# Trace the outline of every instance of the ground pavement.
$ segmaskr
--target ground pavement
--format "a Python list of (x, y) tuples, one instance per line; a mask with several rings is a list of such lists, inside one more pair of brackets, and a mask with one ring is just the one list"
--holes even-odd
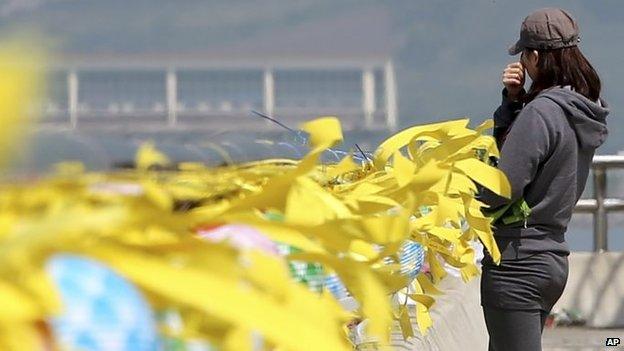
[(621, 344), (617, 347), (609, 347), (605, 346), (606, 338), (617, 337), (624, 343), (624, 329), (597, 329), (581, 327), (556, 327), (551, 329), (546, 329), (543, 336), (543, 351), (607, 351), (611, 350), (616, 351), (624, 350), (624, 345)]

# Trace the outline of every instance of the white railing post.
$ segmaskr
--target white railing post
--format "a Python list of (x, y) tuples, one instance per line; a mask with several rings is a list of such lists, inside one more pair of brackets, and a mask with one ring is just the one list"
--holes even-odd
[(608, 250), (608, 213), (616, 211), (624, 211), (624, 199), (620, 198), (607, 198), (607, 170), (614, 168), (624, 169), (624, 156), (620, 155), (595, 155), (592, 164), (594, 192), (594, 198), (588, 199), (580, 199), (575, 207), (575, 212), (580, 213), (591, 213), (593, 217), (593, 240), (595, 252), (604, 252)]
[(166, 95), (167, 113), (167, 117), (168, 125), (172, 126), (176, 125), (177, 121), (177, 75), (175, 69), (171, 68), (167, 70), (166, 77)]
[[(263, 112), (269, 116), (273, 116), (275, 108), (275, 84), (273, 70), (270, 68), (265, 68), (263, 76)], [(266, 122), (270, 124), (270, 120)]]
[(394, 131), (397, 129), (398, 108), (397, 105), (397, 91), (395, 73), (393, 65), (391, 61), (387, 61), (384, 68), (384, 75), (386, 99), (385, 98), (386, 106), (386, 123), (389, 130)]
[(373, 127), (374, 119), (374, 114), (376, 109), (375, 102), (375, 79), (373, 70), (370, 68), (365, 68), (362, 72), (362, 106), (364, 114), (365, 124), (366, 128), (368, 129)]
[(606, 167), (600, 166), (595, 166), (593, 170), (594, 188), (594, 195), (596, 202), (596, 209), (594, 213), (593, 223), (594, 225), (594, 252), (602, 252), (606, 251), (608, 246), (607, 237), (607, 210), (605, 206), (606, 194)]
[(79, 110), (78, 112), (79, 92), (79, 84), (78, 75), (76, 70), (72, 70), (68, 72), (67, 79), (68, 108), (70, 124), (71, 128), (73, 129), (77, 128), (78, 118)]

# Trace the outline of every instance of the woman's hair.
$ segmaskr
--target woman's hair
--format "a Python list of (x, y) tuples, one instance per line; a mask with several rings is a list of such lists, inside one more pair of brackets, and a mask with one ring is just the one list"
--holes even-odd
[(577, 46), (571, 47), (548, 50), (542, 50), (538, 49), (537, 76), (525, 97), (526, 102), (530, 101), (543, 90), (555, 86), (570, 86), (575, 91), (593, 101), (595, 101), (599, 98), (601, 90), (601, 82), (597, 73), (587, 59), (581, 52)]

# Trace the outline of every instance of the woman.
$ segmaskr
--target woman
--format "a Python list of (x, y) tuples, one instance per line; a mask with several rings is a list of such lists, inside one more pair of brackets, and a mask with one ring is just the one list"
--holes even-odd
[[(481, 284), (482, 302), (487, 328), (490, 336), (489, 351), (541, 350), (541, 335), (546, 317), (562, 293), (567, 280), (569, 251), (564, 235), (575, 205), (583, 191), (595, 149), (605, 141), (607, 134), (605, 119), (608, 113), (605, 102), (600, 100), (601, 83), (597, 73), (578, 48), (578, 27), (574, 19), (566, 12), (560, 9), (546, 8), (532, 13), (522, 22), (520, 40), (508, 50), (511, 56), (521, 53), (520, 61), (507, 66), (503, 73), (503, 102), (494, 115), (495, 125), (494, 134), (502, 151), (497, 165), (508, 177), (512, 190), (511, 199), (504, 199), (486, 191), (481, 198), (492, 210), (505, 213), (494, 224), (494, 234), (501, 253), (501, 264), (496, 266), (486, 250), (483, 262), (483, 272)], [(524, 89), (525, 70), (533, 81), (527, 93)]]

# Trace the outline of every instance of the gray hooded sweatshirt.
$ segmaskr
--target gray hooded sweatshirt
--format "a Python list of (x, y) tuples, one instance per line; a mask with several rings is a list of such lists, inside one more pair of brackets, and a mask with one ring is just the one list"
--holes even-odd
[(497, 224), (493, 232), (504, 259), (522, 258), (533, 254), (547, 251), (566, 255), (570, 252), (564, 236), (575, 205), (583, 192), (596, 148), (603, 144), (607, 136), (606, 118), (608, 111), (606, 103), (601, 100), (594, 102), (568, 88), (554, 87), (543, 91), (524, 107), (518, 102), (509, 101), (504, 90), (502, 104), (494, 114), (494, 135), (502, 148), (498, 166), (508, 177), (512, 191), (511, 199), (502, 198), (486, 190), (480, 198), (494, 210), (523, 197), (531, 209), (531, 214), (525, 223), (510, 225)]

